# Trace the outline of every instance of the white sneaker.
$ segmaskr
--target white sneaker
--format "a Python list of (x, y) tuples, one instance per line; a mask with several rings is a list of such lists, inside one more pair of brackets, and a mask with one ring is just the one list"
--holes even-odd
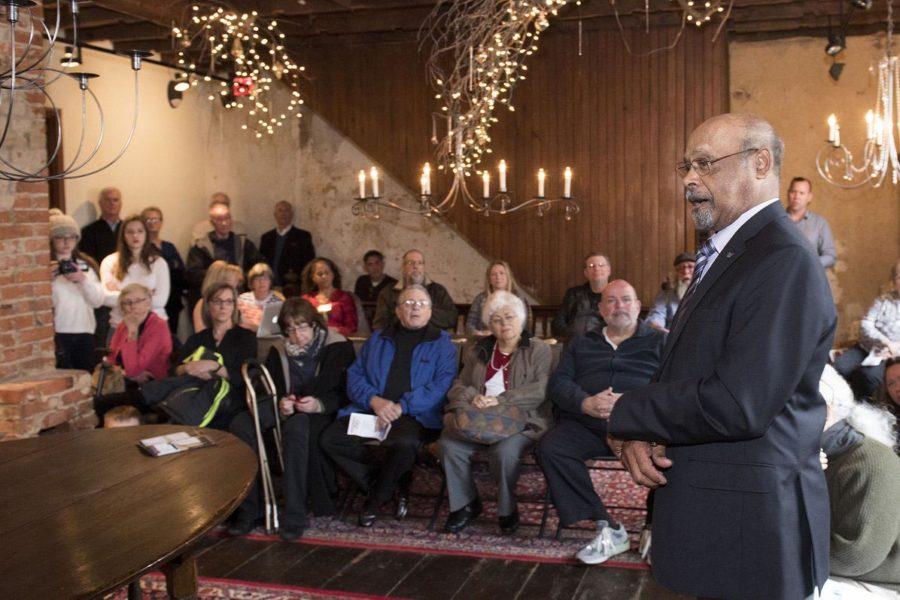
[(598, 521), (599, 529), (598, 535), (586, 546), (576, 554), (576, 558), (584, 563), (593, 565), (602, 563), (614, 556), (628, 551), (630, 547), (628, 535), (621, 523), (617, 529), (613, 529), (604, 521)]

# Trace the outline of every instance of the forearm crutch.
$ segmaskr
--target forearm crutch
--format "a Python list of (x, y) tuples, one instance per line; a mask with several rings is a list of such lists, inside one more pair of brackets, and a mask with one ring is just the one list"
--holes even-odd
[[(248, 360), (241, 366), (241, 372), (245, 385), (248, 410), (253, 421), (257, 444), (257, 451), (260, 469), (260, 475), (265, 505), (265, 526), (267, 533), (274, 533), (279, 528), (277, 502), (275, 495), (273, 482), (264, 440), (260, 423), (258, 410), (259, 406), (251, 369), (257, 373), (261, 372), (262, 367), (256, 361)], [(272, 399), (275, 409), (276, 418), (275, 423), (278, 428), (277, 405), (277, 400), (273, 394)], [(267, 387), (263, 376), (263, 385)]]

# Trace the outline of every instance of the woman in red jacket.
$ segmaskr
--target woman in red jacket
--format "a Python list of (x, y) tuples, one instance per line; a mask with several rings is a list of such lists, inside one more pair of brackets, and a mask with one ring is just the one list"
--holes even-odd
[(326, 318), (328, 327), (334, 329), (345, 336), (353, 335), (358, 327), (358, 316), (354, 299), (351, 294), (341, 289), (341, 277), (340, 272), (334, 262), (327, 258), (320, 257), (315, 259), (305, 267), (301, 276), (304, 294), (302, 297), (307, 300)]

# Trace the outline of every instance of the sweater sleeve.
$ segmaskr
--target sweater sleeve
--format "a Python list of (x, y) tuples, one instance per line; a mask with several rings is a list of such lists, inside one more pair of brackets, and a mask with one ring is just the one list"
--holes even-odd
[(370, 401), (372, 397), (380, 394), (381, 390), (376, 387), (366, 371), (374, 345), (380, 341), (380, 334), (376, 333), (366, 341), (360, 351), (359, 355), (348, 370), (347, 383), (347, 391), (350, 402), (359, 409), (371, 413)]
[(474, 335), (482, 329), (481, 314), (485, 299), (484, 293), (482, 292), (477, 295), (470, 306), (470, 308), (466, 318), (465, 329), (467, 335)]
[(346, 401), (347, 371), (353, 361), (355, 356), (352, 342), (345, 341), (328, 345), (322, 351), (322, 362), (318, 373), (311, 385), (311, 394), (322, 403), (323, 411), (327, 414), (335, 413)]
[(103, 259), (100, 265), (100, 280), (104, 294), (104, 304), (109, 307), (116, 307), (119, 295), (119, 290), (110, 290), (107, 286), (107, 282), (115, 282), (121, 286), (121, 282), (115, 277), (114, 272), (118, 263), (118, 255), (113, 253)]
[(348, 336), (356, 332), (358, 325), (358, 321), (355, 304), (352, 296), (345, 292), (341, 292), (338, 297), (337, 301), (341, 309), (333, 326), (343, 335)]
[(649, 324), (660, 328), (664, 328), (666, 324), (666, 313), (667, 295), (665, 290), (661, 290), (657, 295), (650, 310), (649, 311), (645, 320)]
[(434, 283), (430, 287), (432, 303), (432, 312), (431, 323), (442, 329), (449, 330), (455, 330), (457, 325), (458, 312), (452, 298), (447, 291), (442, 285)]
[[(165, 366), (172, 350), (171, 336), (165, 322), (160, 319), (156, 319), (148, 322), (138, 340), (128, 339), (127, 333), (121, 341), (120, 352), (126, 376), (131, 378), (135, 377), (148, 370), (157, 380), (166, 377)], [(124, 324), (120, 324), (119, 328), (124, 328)]]
[(547, 388), (547, 397), (562, 410), (574, 414), (582, 414), (582, 401), (590, 395), (575, 381), (576, 362), (575, 355), (576, 346), (580, 343), (582, 338), (578, 337), (571, 341), (566, 345), (558, 367), (549, 381)]
[(86, 279), (77, 287), (87, 303), (91, 308), (98, 308), (104, 305), (106, 298), (106, 294), (97, 274), (92, 268), (85, 273)]
[(552, 352), (549, 346), (536, 340), (532, 342), (535, 346), (533, 352), (533, 371), (530, 375), (530, 382), (504, 392), (499, 397), (501, 402), (517, 406), (524, 411), (533, 411), (546, 401), (546, 391), (552, 358)]
[(165, 307), (169, 298), (171, 284), (168, 266), (165, 260), (160, 255), (151, 265), (151, 271), (154, 281), (154, 286), (152, 292), (151, 301), (152, 309), (161, 317), (166, 318)]
[(458, 377), (456, 377), (450, 389), (447, 393), (448, 403), (447, 410), (467, 406), (479, 392), (482, 382), (474, 381), (474, 367), (477, 360), (477, 352), (474, 345), (469, 345), (465, 350), (463, 361), (463, 365)]

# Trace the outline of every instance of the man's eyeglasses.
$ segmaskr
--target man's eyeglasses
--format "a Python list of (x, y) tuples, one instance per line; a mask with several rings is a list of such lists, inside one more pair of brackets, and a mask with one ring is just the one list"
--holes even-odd
[(213, 299), (209, 301), (211, 305), (219, 307), (228, 306), (233, 306), (235, 303), (234, 299)]
[(695, 159), (691, 161), (685, 161), (677, 163), (675, 167), (677, 173), (682, 177), (686, 177), (692, 168), (700, 176), (704, 176), (709, 175), (714, 164), (724, 159), (750, 152), (756, 152), (761, 148), (750, 148), (714, 159)]
[(424, 266), (425, 263), (424, 260), (406, 260), (402, 262), (406, 266)]
[(609, 263), (596, 263), (593, 262), (586, 264), (586, 268), (589, 269), (601, 268), (610, 266), (607, 264)]
[(147, 223), (157, 223), (162, 221), (162, 218), (156, 217), (148, 217), (143, 220)]
[(422, 308), (431, 306), (431, 300), (406, 300), (401, 303), (401, 305), (407, 308), (417, 307)]

